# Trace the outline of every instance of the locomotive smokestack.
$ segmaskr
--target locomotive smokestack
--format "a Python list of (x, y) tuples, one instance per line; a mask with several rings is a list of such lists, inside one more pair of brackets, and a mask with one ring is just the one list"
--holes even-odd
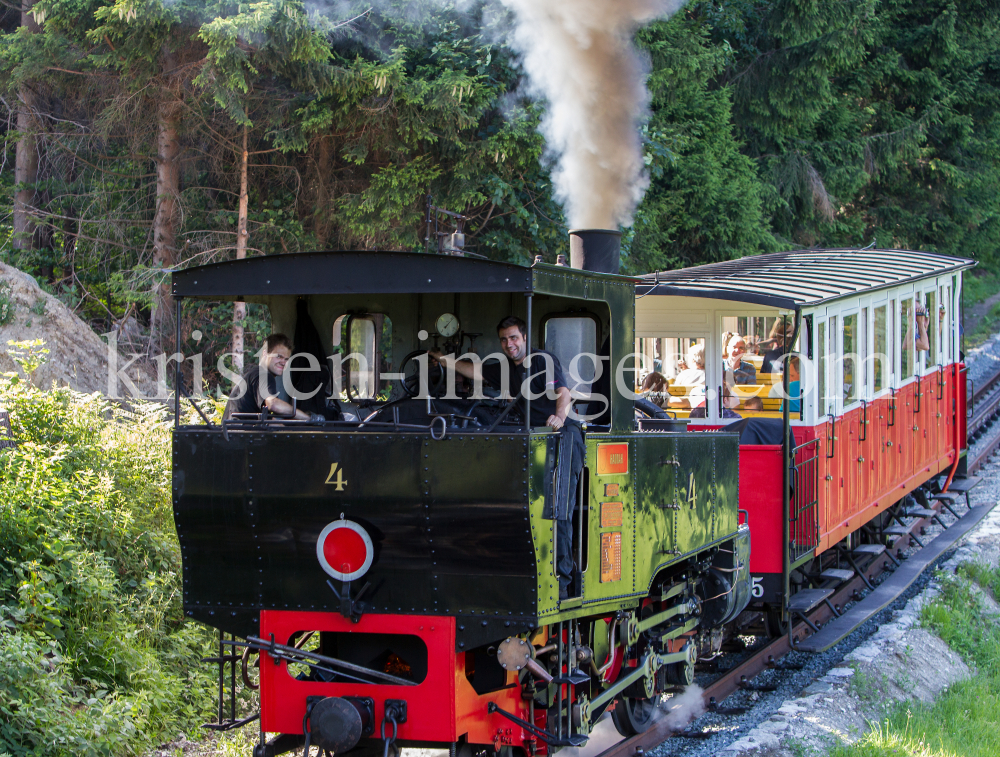
[(621, 232), (616, 230), (596, 229), (570, 230), (570, 253), (571, 267), (584, 270), (600, 273), (618, 274), (620, 261)]

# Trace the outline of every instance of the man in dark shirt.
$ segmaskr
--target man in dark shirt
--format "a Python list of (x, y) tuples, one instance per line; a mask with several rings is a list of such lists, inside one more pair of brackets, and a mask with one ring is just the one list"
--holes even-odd
[(576, 573), (572, 552), (572, 518), (577, 496), (577, 482), (582, 471), (585, 448), (580, 425), (567, 417), (572, 401), (558, 358), (547, 351), (533, 350), (528, 357), (526, 340), (527, 327), (524, 321), (510, 315), (498, 324), (498, 336), (507, 363), (495, 361), (480, 363), (443, 357), (439, 350), (429, 351), (430, 356), (471, 381), (482, 381), (520, 402), (526, 393), (530, 399), (530, 426), (545, 426), (562, 431), (557, 444), (551, 444), (548, 453), (545, 518), (556, 521), (556, 566), (560, 588), (560, 599), (568, 598)]
[[(310, 420), (310, 414), (293, 408), (282, 379), (285, 367), (292, 354), (292, 343), (285, 334), (276, 333), (267, 337), (258, 364), (248, 366), (230, 396), (225, 413), (225, 418), (230, 418), (233, 413), (260, 413), (264, 406), (274, 415), (301, 420)], [(263, 376), (266, 376), (266, 386), (261, 386)]]

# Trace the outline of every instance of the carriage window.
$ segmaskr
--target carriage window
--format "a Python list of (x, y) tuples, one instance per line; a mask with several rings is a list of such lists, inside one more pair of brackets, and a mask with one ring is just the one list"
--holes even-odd
[(702, 337), (671, 337), (667, 338), (641, 338), (637, 340), (637, 350), (641, 356), (637, 373), (640, 378), (639, 389), (649, 400), (683, 417), (694, 411), (692, 417), (706, 417), (706, 340)]
[(901, 355), (900, 378), (904, 381), (912, 377), (914, 372), (914, 355), (915, 321), (913, 314), (912, 300), (908, 297), (900, 300), (899, 311), (900, 330), (902, 334), (901, 347)]
[(932, 291), (926, 294), (926, 305), (929, 318), (927, 328), (929, 344), (929, 348), (927, 352), (926, 365), (929, 368), (937, 363), (938, 349), (940, 343), (939, 330), (939, 320), (937, 315), (936, 300), (936, 293)]
[(588, 316), (555, 316), (547, 319), (544, 325), (544, 341), (545, 349), (553, 353), (558, 359), (571, 389), (587, 393), (596, 375), (596, 363), (593, 358), (579, 357), (581, 355), (598, 355), (598, 336), (596, 319)]
[(869, 377), (869, 369), (870, 365), (869, 356), (869, 341), (870, 337), (869, 330), (869, 308), (863, 307), (861, 311), (858, 327), (858, 355), (857, 372), (858, 394), (859, 399), (871, 397), (871, 381)]
[(818, 368), (817, 373), (817, 384), (819, 401), (817, 404), (817, 413), (821, 415), (825, 411), (826, 397), (826, 374), (827, 370), (826, 349), (826, 322), (822, 321), (818, 324), (817, 335), (817, 343), (815, 353), (817, 357), (815, 364)]
[(826, 355), (827, 384), (826, 413), (837, 413), (837, 400), (839, 393), (838, 387), (840, 383), (839, 378), (841, 371), (837, 370), (839, 367), (837, 338), (838, 340), (838, 316), (831, 316), (829, 320), (828, 345)]
[(874, 351), (873, 355), (874, 377), (874, 392), (877, 393), (883, 390), (888, 385), (888, 375), (887, 336), (886, 305), (874, 307)]
[(859, 363), (858, 314), (853, 314), (843, 317), (843, 395), (845, 404), (850, 404), (858, 400), (859, 392), (860, 367)]
[(943, 286), (938, 289), (938, 317), (935, 319), (938, 327), (940, 352), (941, 354), (941, 364), (946, 364), (951, 362), (949, 331), (948, 326), (948, 314), (946, 304), (949, 300), (947, 287)]

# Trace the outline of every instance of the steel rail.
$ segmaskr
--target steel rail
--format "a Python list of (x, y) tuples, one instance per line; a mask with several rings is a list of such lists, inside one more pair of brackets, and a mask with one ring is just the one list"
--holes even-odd
[[(1000, 417), (1000, 368), (992, 376), (973, 392), (972, 405), (972, 414), (968, 426), (967, 432), (969, 440), (988, 435), (990, 430)], [(972, 475), (983, 467), (1000, 445), (1000, 434), (995, 434), (984, 443), (974, 456), (970, 455), (967, 464), (967, 474)]]

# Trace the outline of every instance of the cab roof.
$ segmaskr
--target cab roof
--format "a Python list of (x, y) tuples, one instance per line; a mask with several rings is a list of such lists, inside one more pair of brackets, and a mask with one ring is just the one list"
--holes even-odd
[(637, 278), (595, 273), (541, 263), (529, 267), (481, 258), (398, 251), (327, 251), (262, 256), (228, 261), (175, 271), (172, 276), (172, 292), (174, 297), (231, 300), (286, 295), (402, 293), (428, 293), (489, 292), (552, 293), (584, 297), (606, 287), (627, 289), (631, 293)]
[(812, 249), (766, 254), (677, 270), (643, 275), (637, 289), (637, 295), (666, 295), (709, 298), (748, 302), (785, 309), (797, 309), (875, 290), (897, 286), (909, 282), (970, 268), (976, 261), (932, 252), (876, 249)]

